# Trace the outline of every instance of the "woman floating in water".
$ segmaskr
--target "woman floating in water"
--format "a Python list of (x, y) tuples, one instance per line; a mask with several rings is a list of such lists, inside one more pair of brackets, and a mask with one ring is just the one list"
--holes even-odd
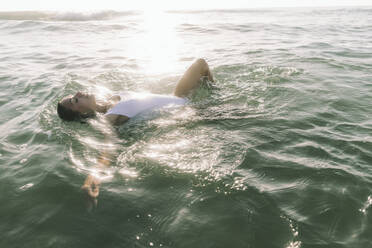
[[(214, 82), (212, 74), (207, 63), (204, 59), (198, 59), (189, 67), (177, 84), (173, 96), (153, 94), (137, 95), (135, 94), (128, 98), (122, 100), (119, 95), (111, 98), (106, 102), (102, 104), (97, 103), (94, 95), (78, 92), (74, 95), (67, 96), (60, 101), (57, 106), (57, 111), (60, 118), (67, 121), (81, 120), (95, 115), (96, 112), (103, 113), (108, 122), (114, 125), (121, 125), (138, 114), (148, 110), (161, 107), (172, 104), (181, 105), (187, 102), (187, 97), (192, 91), (198, 87), (203, 77), (207, 77), (209, 81)], [(93, 200), (96, 200), (99, 193), (99, 179), (91, 175), (88, 175), (82, 187)], [(99, 160), (98, 163), (106, 166), (110, 165), (106, 154), (104, 153)]]

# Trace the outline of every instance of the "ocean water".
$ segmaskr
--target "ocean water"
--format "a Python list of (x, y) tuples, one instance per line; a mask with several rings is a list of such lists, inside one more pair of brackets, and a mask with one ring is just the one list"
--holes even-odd
[[(125, 12), (105, 11), (93, 13), (21, 12), (0, 12), (0, 247), (200, 247), (305, 248), (372, 247), (372, 8), (359, 8), (341, 8), (228, 10), (161, 12)], [(116, 129), (105, 126), (100, 115), (84, 123), (65, 123), (56, 116), (56, 104), (62, 97), (80, 90), (92, 92), (102, 99), (108, 94), (129, 91), (171, 94), (179, 78), (191, 63), (199, 57), (207, 59), (216, 80), (211, 88), (203, 86), (194, 93), (189, 104), (178, 108), (162, 109), (134, 119)], [(87, 173), (95, 173), (103, 178), (96, 208), (91, 206), (80, 189)], [(105, 169), (97, 168), (97, 159), (101, 151), (109, 151), (112, 167)]]

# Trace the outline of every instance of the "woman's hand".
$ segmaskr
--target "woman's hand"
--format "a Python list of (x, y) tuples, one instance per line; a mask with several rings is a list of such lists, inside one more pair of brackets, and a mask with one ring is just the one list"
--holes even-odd
[(81, 189), (85, 191), (87, 195), (91, 200), (95, 200), (98, 197), (99, 193), (99, 187), (100, 183), (99, 179), (91, 175), (88, 175)]

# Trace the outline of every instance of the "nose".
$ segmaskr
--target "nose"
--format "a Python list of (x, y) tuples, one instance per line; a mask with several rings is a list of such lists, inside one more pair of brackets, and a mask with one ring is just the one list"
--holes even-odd
[(75, 96), (76, 97), (82, 97), (83, 95), (80, 91), (76, 93)]

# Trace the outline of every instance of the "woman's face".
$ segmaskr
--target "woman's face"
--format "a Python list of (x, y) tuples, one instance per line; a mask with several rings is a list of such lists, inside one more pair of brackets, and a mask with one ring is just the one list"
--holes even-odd
[(74, 95), (71, 95), (64, 98), (61, 102), (61, 104), (65, 107), (69, 108), (74, 111), (78, 112), (81, 114), (86, 114), (96, 110), (96, 103), (95, 96), (93, 95), (80, 92), (78, 92)]

